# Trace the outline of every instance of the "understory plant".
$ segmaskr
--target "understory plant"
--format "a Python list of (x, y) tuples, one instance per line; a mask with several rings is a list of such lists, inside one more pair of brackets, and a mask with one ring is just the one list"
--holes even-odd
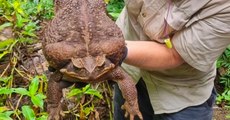
[(124, 1), (122, 0), (104, 0), (106, 1), (110, 4), (107, 5), (107, 10), (109, 15), (111, 15), (113, 20), (116, 20), (118, 17), (124, 6)]
[(1, 95), (0, 104), (0, 119), (3, 120), (23, 119), (28, 120), (47, 120), (47, 114), (44, 110), (44, 101), (46, 97), (45, 92), (47, 80), (45, 75), (35, 75), (31, 74), (23, 67), (23, 63), (26, 58), (27, 45), (37, 43), (39, 38), (38, 36), (38, 32), (40, 29), (40, 24), (43, 20), (52, 18), (53, 14), (53, 0), (0, 0), (0, 97)]
[(217, 104), (225, 103), (224, 104), (224, 105), (229, 106), (230, 104), (230, 45), (224, 52), (218, 60), (217, 63), (218, 72), (220, 75), (218, 83), (219, 81), (222, 87), (223, 85), (223, 91), (220, 91), (222, 92), (218, 94), (217, 99)]
[[(46, 99), (47, 83), (48, 79), (46, 74), (33, 74), (28, 70), (24, 66), (25, 61), (33, 57), (28, 46), (39, 43), (39, 33), (41, 29), (41, 24), (44, 24), (54, 16), (53, 9), (53, 0), (0, 0), (0, 99), (0, 120), (12, 120), (16, 119), (21, 120), (46, 120), (48, 116), (46, 109)], [(66, 97), (67, 101), (74, 101), (74, 106), (69, 105), (65, 112), (65, 109), (62, 115), (72, 114), (77, 119), (87, 119), (100, 118), (99, 112), (105, 114), (106, 118), (112, 120), (112, 102), (111, 104), (112, 94), (109, 83), (105, 82), (94, 86), (87, 85), (83, 87), (79, 88), (73, 86), (69, 88)], [(124, 5), (123, 0), (104, 0), (108, 3), (107, 8), (108, 14), (112, 16), (112, 19), (116, 20)], [(102, 106), (106, 108), (102, 110), (109, 110), (107, 111), (101, 111)]]

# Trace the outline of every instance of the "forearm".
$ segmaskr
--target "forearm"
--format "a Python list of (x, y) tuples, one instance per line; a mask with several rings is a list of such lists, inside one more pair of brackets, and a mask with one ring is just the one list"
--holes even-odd
[(152, 70), (167, 69), (174, 68), (180, 65), (184, 62), (183, 60), (174, 48), (168, 49), (165, 45), (161, 44), (151, 41), (126, 41), (128, 50), (128, 53), (126, 58), (124, 62), (131, 65), (142, 68), (143, 69)]

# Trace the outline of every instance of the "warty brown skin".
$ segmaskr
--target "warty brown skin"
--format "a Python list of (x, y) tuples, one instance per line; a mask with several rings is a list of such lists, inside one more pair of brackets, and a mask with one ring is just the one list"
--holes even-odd
[(108, 80), (113, 80), (117, 82), (126, 101), (124, 107), (130, 116), (130, 120), (134, 119), (135, 114), (142, 120), (142, 116), (139, 110), (137, 99), (137, 93), (133, 79), (118, 65), (125, 53), (125, 44), (123, 36), (120, 30), (112, 20), (107, 15), (105, 11), (105, 3), (101, 0), (55, 0), (55, 16), (44, 30), (44, 34), (42, 42), (43, 44), (43, 52), (50, 66), (56, 69), (49, 79), (47, 92), (49, 120), (57, 120), (61, 119), (60, 113), (61, 107), (62, 89), (68, 85), (62, 85), (62, 81), (66, 80), (73, 83), (81, 82), (92, 83)]

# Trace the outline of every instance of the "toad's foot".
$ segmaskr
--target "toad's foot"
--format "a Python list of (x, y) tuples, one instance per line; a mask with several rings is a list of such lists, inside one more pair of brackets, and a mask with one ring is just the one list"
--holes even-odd
[(137, 115), (138, 116), (140, 120), (144, 120), (143, 119), (141, 112), (139, 110), (137, 101), (134, 103), (135, 104), (131, 106), (128, 102), (125, 102), (123, 106), (122, 104), (122, 109), (126, 111), (125, 116), (127, 118), (129, 114), (130, 120), (134, 120), (134, 117)]
[(51, 107), (48, 106), (48, 110), (49, 114), (48, 120), (61, 120), (61, 114), (60, 116), (61, 109), (61, 105), (57, 106), (59, 107), (53, 107), (49, 106)]

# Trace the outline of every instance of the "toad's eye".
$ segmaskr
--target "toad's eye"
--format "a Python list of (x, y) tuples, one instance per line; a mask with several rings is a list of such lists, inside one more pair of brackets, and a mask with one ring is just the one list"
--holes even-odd
[(79, 68), (83, 68), (84, 64), (83, 65), (83, 60), (80, 58), (74, 59), (76, 58), (71, 58), (72, 63), (74, 67)]
[(105, 55), (101, 56), (97, 56), (96, 59), (97, 66), (99, 66), (100, 67), (105, 65), (105, 61), (106, 61)]
[(103, 67), (105, 64), (105, 62), (104, 62), (100, 64), (99, 63), (98, 67)]
[(74, 71), (80, 71), (82, 68), (77, 67), (73, 66)]
[(80, 71), (81, 70), (85, 68), (83, 67), (84, 68), (77, 66), (76, 66), (72, 64), (71, 67), (71, 69), (75, 71), (76, 72)]

